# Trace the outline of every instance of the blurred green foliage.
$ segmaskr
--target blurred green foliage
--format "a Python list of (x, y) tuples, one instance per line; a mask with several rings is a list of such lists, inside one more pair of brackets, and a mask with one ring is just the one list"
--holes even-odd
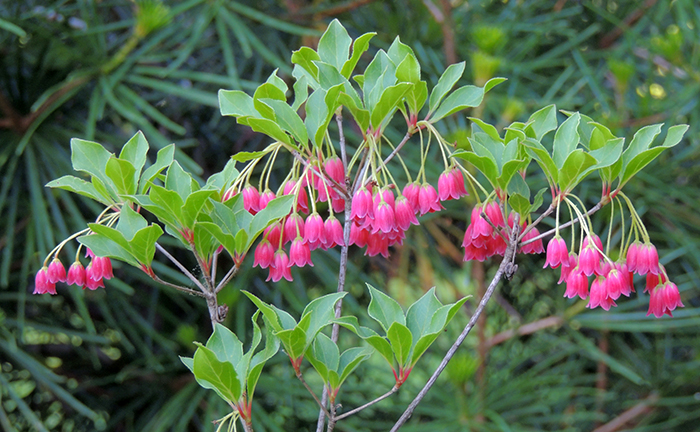
[[(409, 1), (172, 1), (30, 1), (0, 3), (0, 426), (7, 431), (36, 430), (214, 430), (211, 421), (228, 413), (213, 393), (200, 389), (176, 356), (193, 354), (193, 340), (206, 341), (210, 328), (204, 304), (153, 284), (142, 273), (119, 267), (106, 289), (93, 292), (62, 288), (59, 297), (31, 296), (33, 276), (51, 247), (97, 215), (93, 204), (63, 191), (43, 188), (45, 182), (71, 172), (68, 143), (73, 136), (118, 146), (140, 129), (156, 149), (175, 141), (180, 163), (203, 176), (220, 169), (232, 152), (259, 149), (266, 141), (218, 115), (216, 92), (220, 88), (250, 91), (274, 69), (288, 78), (290, 51), (314, 42), (331, 18), (338, 17), (354, 36), (376, 30), (375, 46), (386, 48), (397, 35), (414, 49), (432, 86), (450, 59), (471, 63), (465, 82), (481, 83), (497, 74), (510, 78), (470, 114), (502, 126), (552, 102), (562, 109), (585, 111), (623, 135), (649, 123), (691, 124), (686, 140), (640, 174), (625, 190), (635, 201), (664, 263), (680, 289), (686, 307), (667, 320), (645, 318), (647, 299), (639, 293), (609, 312), (584, 310), (584, 303), (565, 300), (556, 272), (539, 270), (542, 259), (523, 257), (516, 278), (502, 287), (481, 322), (404, 430), (453, 430), (587, 430), (618, 421), (617, 428), (644, 431), (692, 430), (700, 417), (700, 330), (700, 133), (700, 7), (692, 0), (629, 2), (611, 0)], [(434, 284), (445, 302), (479, 290), (495, 269), (493, 263), (463, 265), (459, 247), (468, 215), (462, 202), (452, 204), (440, 219), (426, 217), (388, 261), (351, 254), (346, 308), (356, 308), (369, 302), (362, 283), (381, 286), (406, 306)], [(250, 304), (237, 291), (244, 286), (267, 301), (300, 311), (309, 300), (335, 289), (338, 250), (316, 255), (313, 271), (296, 273), (294, 283), (265, 284), (260, 270), (246, 270), (219, 298), (231, 308), (226, 324), (243, 339), (250, 336)], [(310, 430), (319, 411), (296, 379), (286, 357), (271, 358), (260, 381), (253, 409), (258, 431)], [(426, 355), (424, 369), (415, 370), (398, 395), (338, 424), (338, 430), (387, 430), (425, 381), (469, 316), (462, 313)], [(390, 369), (375, 355), (347, 381), (340, 401), (347, 410), (387, 391), (394, 383)], [(465, 141), (469, 123), (462, 114), (445, 120), (445, 132), (459, 145)], [(582, 186), (582, 197), (594, 205), (599, 188), (593, 179)], [(161, 262), (153, 262), (157, 271), (186, 285), (188, 281)], [(595, 230), (606, 236), (604, 213)], [(436, 181), (439, 166), (426, 174)]]

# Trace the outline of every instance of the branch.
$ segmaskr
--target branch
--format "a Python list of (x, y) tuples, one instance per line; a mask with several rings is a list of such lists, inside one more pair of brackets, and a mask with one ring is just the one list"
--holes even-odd
[(392, 395), (398, 391), (398, 387), (394, 386), (391, 390), (375, 399), (361, 406), (354, 409), (335, 418), (336, 422), (352, 415), (362, 410), (383, 400)]
[(193, 276), (185, 267), (166, 250), (162, 246), (156, 242), (155, 245), (157, 250), (164, 254), (167, 258), (177, 266), (195, 285), (204, 293), (208, 292), (206, 288), (200, 283), (198, 279)]
[(469, 334), (485, 307), (503, 276), (511, 276), (514, 268), (513, 260), (515, 256), (517, 244), (517, 237), (519, 229), (519, 216), (516, 214), (510, 240), (502, 261), (479, 304), (475, 312), (462, 332), (445, 356), (438, 367), (423, 388), (411, 403), (390, 431), (395, 432), (409, 419), (416, 408), (436, 381), (468, 334)]
[(157, 282), (164, 285), (175, 289), (182, 292), (192, 295), (201, 297), (205, 297), (204, 293), (188, 288), (178, 285), (167, 282), (159, 278), (157, 275), (153, 274), (152, 279)]
[[(302, 374), (300, 372), (297, 376), (297, 377), (302, 383), (307, 390), (313, 397), (314, 399), (321, 408), (326, 416), (331, 417), (329, 413), (326, 409), (321, 403), (321, 402), (309, 386), (304, 379)], [(324, 387), (325, 389), (325, 384)]]
[(497, 334), (486, 341), (485, 344), (489, 348), (504, 342), (509, 339), (517, 335), (527, 335), (549, 327), (555, 327), (564, 324), (564, 319), (558, 316), (552, 316), (523, 325), (516, 329), (511, 329)]
[(554, 211), (556, 207), (554, 204), (550, 204), (550, 205), (547, 210), (543, 213), (532, 223), (528, 225), (525, 229), (520, 235), (518, 239), (520, 242), (524, 237), (529, 231), (537, 226), (543, 219)]
[(234, 264), (234, 265), (228, 272), (215, 288), (214, 292), (217, 293), (236, 275), (238, 270), (238, 266)]
[[(552, 228), (552, 229), (539, 235), (520, 244), (520, 247), (548, 236), (555, 232), (557, 228)], [(604, 204), (602, 200), (584, 214), (584, 216), (589, 216), (601, 209)], [(576, 218), (563, 224), (559, 225), (559, 229), (562, 229), (571, 226), (579, 221), (579, 217)], [(538, 221), (545, 215), (545, 213), (538, 218)]]

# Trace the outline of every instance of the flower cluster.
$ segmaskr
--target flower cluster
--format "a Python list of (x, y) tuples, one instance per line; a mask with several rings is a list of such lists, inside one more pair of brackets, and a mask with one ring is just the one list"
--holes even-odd
[[(291, 267), (313, 266), (310, 252), (316, 249), (326, 250), (344, 244), (343, 226), (333, 213), (345, 210), (345, 199), (335, 186), (345, 184), (345, 170), (341, 160), (336, 155), (327, 159), (316, 170), (308, 166), (300, 177), (287, 179), (280, 189), (283, 195), (294, 195), (294, 205), (290, 214), (277, 223), (267, 228), (254, 253), (254, 265), (269, 269), (268, 280), (277, 281), (284, 279), (291, 281)], [(380, 185), (374, 180), (367, 181), (354, 192), (351, 199), (351, 215), (352, 223), (349, 235), (349, 244), (364, 248), (366, 256), (382, 255), (387, 258), (390, 246), (402, 244), (407, 229), (412, 225), (418, 225), (418, 216), (444, 209), (440, 202), (467, 196), (464, 177), (458, 166), (451, 166), (439, 177), (437, 190), (428, 182), (411, 181), (401, 190), (393, 183)], [(275, 195), (269, 188), (262, 195), (254, 186), (247, 184), (241, 191), (244, 208), (252, 214), (262, 210)], [(329, 202), (329, 215), (324, 219), (316, 208), (318, 202)], [(233, 185), (224, 196), (224, 201), (237, 193)]]
[(113, 277), (113, 272), (110, 258), (95, 256), (91, 250), (87, 248), (86, 256), (91, 258), (90, 264), (85, 268), (78, 259), (69, 267), (67, 273), (61, 261), (55, 255), (48, 267), (46, 264), (36, 273), (35, 280), (35, 288), (33, 294), (43, 294), (48, 293), (53, 295), (57, 294), (55, 283), (62, 282), (68, 285), (75, 285), (92, 290), (99, 288), (104, 288), (104, 284), (103, 279), (109, 279)]
[[(566, 282), (565, 297), (570, 298), (578, 297), (589, 300), (587, 307), (594, 308), (599, 306), (606, 310), (616, 306), (616, 300), (621, 296), (628, 296), (635, 291), (633, 283), (634, 275), (646, 276), (646, 288), (644, 292), (649, 292), (651, 297), (648, 315), (652, 314), (658, 318), (666, 314), (670, 315), (676, 307), (683, 307), (677, 286), (668, 280), (665, 269), (660, 265), (657, 250), (653, 244), (636, 241), (628, 247), (626, 255), (614, 263), (603, 251), (602, 241), (596, 234), (585, 236), (578, 254), (574, 252), (568, 252), (566, 242), (558, 235), (551, 239), (547, 247), (545, 267), (557, 268), (561, 267), (561, 275), (559, 283)], [(589, 291), (589, 278), (593, 279)]]

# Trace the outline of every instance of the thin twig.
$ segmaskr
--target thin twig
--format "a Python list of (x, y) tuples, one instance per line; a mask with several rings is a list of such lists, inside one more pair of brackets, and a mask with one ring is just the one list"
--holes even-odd
[(204, 293), (188, 288), (178, 285), (167, 282), (161, 279), (156, 275), (154, 274), (152, 277), (153, 280), (161, 284), (175, 289), (182, 292), (192, 295), (201, 297), (205, 297)]
[(352, 415), (362, 410), (383, 400), (392, 395), (398, 391), (398, 387), (394, 386), (391, 390), (375, 399), (367, 403), (348, 412), (336, 417), (335, 420), (336, 422)]
[[(543, 238), (548, 236), (555, 232), (557, 228), (554, 228), (537, 236), (524, 242), (520, 243), (520, 246), (523, 246)], [(584, 216), (589, 216), (601, 209), (605, 203), (599, 202), (593, 207), (584, 214)], [(579, 221), (579, 217), (576, 218), (563, 224), (559, 225), (559, 229), (562, 229), (571, 226)]]
[(507, 276), (512, 275), (513, 269), (513, 265), (512, 260), (516, 251), (517, 241), (517, 237), (519, 229), (519, 217), (516, 213), (514, 220), (514, 225), (504, 257), (497, 271), (487, 289), (470, 321), (447, 353), (438, 367), (423, 388), (411, 403), (393, 427), (390, 432), (396, 432), (411, 416), (415, 409), (425, 396), (445, 368), (475, 324), (485, 307), (503, 276)]
[(156, 249), (162, 253), (172, 262), (203, 292), (208, 292), (206, 288), (200, 283), (198, 279), (193, 276), (185, 267), (166, 250), (159, 244), (155, 242)]
[(217, 293), (229, 282), (236, 275), (238, 270), (238, 266), (234, 264), (234, 265), (227, 273), (224, 277), (215, 288), (214, 292)]
[[(390, 160), (391, 161), (394, 158), (406, 143), (412, 136), (413, 135), (410, 131), (405, 134), (402, 140), (384, 160), (382, 165), (386, 166)], [(376, 172), (378, 172), (382, 168), (378, 166)]]
[(486, 213), (482, 210), (481, 215), (481, 216), (493, 229), (496, 233), (498, 233), (507, 243), (508, 239), (502, 229), (502, 228), (495, 225), (490, 219)]
[(324, 414), (330, 418), (331, 417), (329, 413), (326, 409), (321, 403), (321, 402), (310, 387), (309, 386), (304, 379), (302, 374), (301, 373), (297, 375), (297, 377), (302, 383), (309, 393), (312, 395), (314, 399), (324, 412)]
[(212, 259), (212, 267), (210, 277), (210, 286), (214, 287), (215, 285), (216, 287), (216, 278), (218, 259), (218, 253), (215, 249)]
[(348, 162), (347, 161), (347, 155), (345, 138), (343, 128), (343, 123), (342, 110), (338, 110), (335, 116), (338, 129), (339, 133), (339, 142), (341, 153), (341, 159), (344, 167), (347, 171)]
[(520, 235), (518, 239), (520, 242), (524, 237), (529, 231), (537, 226), (543, 219), (554, 211), (556, 207), (554, 203), (549, 206), (547, 210), (543, 213), (532, 223), (528, 225)]

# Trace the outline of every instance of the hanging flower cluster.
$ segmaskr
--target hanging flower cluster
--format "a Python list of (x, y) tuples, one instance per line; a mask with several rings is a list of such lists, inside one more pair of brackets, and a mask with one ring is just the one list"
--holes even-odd
[(57, 294), (55, 283), (60, 282), (65, 283), (68, 285), (75, 285), (92, 290), (105, 287), (103, 279), (111, 279), (113, 275), (111, 260), (107, 257), (98, 257), (94, 255), (90, 249), (86, 249), (86, 257), (92, 258), (87, 267), (84, 267), (77, 256), (67, 273), (64, 266), (57, 256), (61, 249), (59, 248), (53, 252), (54, 259), (46, 266), (52, 254), (47, 257), (42, 268), (36, 273), (35, 280), (35, 288), (33, 294), (43, 294), (48, 293), (53, 295)]

